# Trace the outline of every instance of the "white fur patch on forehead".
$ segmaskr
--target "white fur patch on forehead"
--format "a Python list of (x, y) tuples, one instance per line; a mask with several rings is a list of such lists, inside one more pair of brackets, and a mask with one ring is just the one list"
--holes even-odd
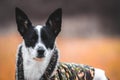
[(35, 28), (39, 33), (40, 31), (43, 27), (42, 25), (37, 25)]
[(38, 25), (35, 27), (35, 31), (36, 30), (39, 37), (38, 39), (41, 40), (40, 37), (41, 33), (40, 32), (43, 27), (42, 25)]

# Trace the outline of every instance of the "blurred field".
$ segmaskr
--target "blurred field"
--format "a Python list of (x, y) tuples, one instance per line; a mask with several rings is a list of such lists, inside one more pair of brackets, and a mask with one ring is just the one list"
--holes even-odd
[[(80, 63), (87, 64), (104, 69), (105, 70), (107, 75), (112, 79), (110, 80), (120, 80), (120, 59), (119, 61), (120, 55), (120, 38), (94, 38), (90, 39), (72, 38), (61, 38), (61, 37), (57, 39), (57, 44), (59, 48), (61, 57), (60, 58), (61, 61), (68, 62)], [(14, 80), (15, 76), (15, 59), (17, 47), (21, 40), (20, 36), (16, 34), (12, 35), (11, 33), (11, 36), (1, 36), (0, 39), (0, 80)]]

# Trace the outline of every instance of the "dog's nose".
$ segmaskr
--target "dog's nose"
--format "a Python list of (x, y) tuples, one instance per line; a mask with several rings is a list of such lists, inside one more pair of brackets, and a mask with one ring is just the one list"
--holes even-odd
[(44, 57), (44, 52), (46, 51), (42, 48), (40, 48), (37, 50), (38, 54), (37, 57), (40, 58)]

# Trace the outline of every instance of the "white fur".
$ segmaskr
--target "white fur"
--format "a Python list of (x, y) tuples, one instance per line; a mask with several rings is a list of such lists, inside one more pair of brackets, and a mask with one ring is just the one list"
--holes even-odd
[[(40, 33), (42, 26), (38, 26), (35, 28), (38, 32), (39, 36), (39, 40), (37, 44), (36, 43), (34, 50), (32, 47), (28, 48), (26, 47), (24, 42), (23, 40), (22, 47), (23, 45), (22, 50), (23, 56), (22, 54), (23, 58), (24, 72), (25, 79), (28, 80), (39, 80), (40, 78), (44, 73), (48, 65), (50, 60), (53, 53), (53, 50), (47, 49), (46, 48), (43, 44), (40, 37), (41, 34)], [(45, 57), (40, 61), (36, 61), (32, 58), (35, 58), (37, 55), (37, 48), (42, 46), (45, 50)]]
[(105, 75), (105, 72), (103, 70), (96, 68), (95, 69), (95, 75), (93, 80), (108, 80)]

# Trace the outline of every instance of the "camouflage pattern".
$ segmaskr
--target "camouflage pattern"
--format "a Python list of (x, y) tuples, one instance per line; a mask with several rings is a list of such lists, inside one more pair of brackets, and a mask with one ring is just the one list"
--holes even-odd
[(69, 63), (59, 63), (58, 67), (56, 68), (58, 68), (55, 73), (55, 75), (49, 80), (93, 80), (94, 74), (94, 68), (90, 66), (81, 64), (75, 64), (71, 63), (73, 64)]

